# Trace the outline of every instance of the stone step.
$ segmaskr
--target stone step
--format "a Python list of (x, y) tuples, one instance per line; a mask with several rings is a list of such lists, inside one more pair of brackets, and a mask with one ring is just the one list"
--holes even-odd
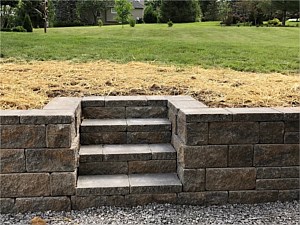
[(177, 193), (182, 191), (182, 185), (176, 173), (163, 173), (161, 174), (139, 174), (125, 175), (121, 174), (115, 175), (97, 175), (79, 176), (77, 181), (76, 196), (82, 196), (119, 195), (140, 194), (173, 193)]
[(170, 142), (171, 134), (171, 124), (169, 120), (165, 118), (151, 118), (143, 119), (140, 118), (136, 119), (84, 119), (81, 125), (81, 144), (85, 145), (96, 144), (137, 144), (160, 143), (166, 143)]
[(81, 146), (79, 154), (80, 154), (79, 174), (84, 175), (89, 175), (96, 174), (100, 175), (109, 174), (118, 174), (122, 173), (126, 174), (141, 173), (165, 173), (176, 172), (177, 161), (176, 160), (176, 152), (171, 144), (124, 144), (122, 145), (93, 145)]

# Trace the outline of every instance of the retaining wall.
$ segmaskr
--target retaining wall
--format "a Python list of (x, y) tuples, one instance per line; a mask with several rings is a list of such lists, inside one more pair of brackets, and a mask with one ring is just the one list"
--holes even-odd
[[(183, 186), (182, 192), (172, 197), (172, 202), (180, 204), (214, 204), (237, 203), (254, 203), (274, 201), (287, 201), (299, 199), (299, 118), (300, 108), (210, 108), (187, 96), (161, 97), (167, 101), (168, 117), (172, 123), (172, 143), (177, 152), (178, 174)], [(81, 98), (55, 98), (42, 110), (2, 110), (0, 120), (1, 127), (0, 152), (0, 209), (2, 213), (47, 210), (68, 210), (72, 209), (71, 196), (75, 196), (78, 161), (79, 139), (79, 128), (81, 120)], [(113, 200), (106, 203), (113, 204)]]

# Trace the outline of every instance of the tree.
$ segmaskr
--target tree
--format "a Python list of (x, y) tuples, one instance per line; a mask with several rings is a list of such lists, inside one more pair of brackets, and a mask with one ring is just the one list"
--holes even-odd
[(230, 2), (227, 0), (220, 0), (219, 5), (219, 14), (222, 21), (224, 23), (227, 25), (231, 25), (232, 23), (232, 17), (233, 19), (232, 12), (232, 8)]
[(25, 28), (27, 32), (32, 32), (33, 30), (32, 23), (30, 18), (28, 14), (27, 13), (24, 19), (23, 27)]
[(103, 0), (79, 0), (77, 3), (77, 8), (79, 15), (80, 19), (86, 24), (90, 24), (90, 22), (89, 17), (92, 16), (92, 25), (97, 25), (98, 21), (98, 18), (103, 11), (105, 10), (107, 1)]
[(16, 1), (1, 0), (0, 2), (1, 12), (0, 17), (1, 15), (1, 29), (2, 27), (6, 28), (10, 26), (10, 22), (9, 21), (13, 14), (14, 8), (15, 7), (17, 6), (18, 2)]
[(170, 20), (173, 22), (181, 23), (186, 22), (194, 22), (200, 19), (201, 15), (201, 11), (200, 6), (198, 1), (194, 0), (173, 1), (167, 0), (162, 0), (162, 3), (160, 9), (162, 22), (166, 22)]
[(78, 0), (67, 0), (69, 1), (63, 0), (57, 0), (52, 3), (54, 3), (55, 11), (55, 19), (54, 26), (70, 26), (79, 25), (79, 18), (76, 5), (77, 1)]
[(287, 17), (288, 13), (295, 14), (297, 14), (297, 19), (299, 16), (299, 1), (283, 0), (271, 0), (274, 8), (275, 9), (279, 11), (281, 15), (282, 24), (284, 27), (287, 19)]
[(218, 1), (216, 0), (209, 0), (211, 1), (206, 1), (208, 2), (205, 14), (203, 11), (204, 19), (204, 20), (209, 21), (215, 21), (219, 19), (218, 8)]
[(131, 11), (133, 8), (132, 4), (127, 0), (115, 0), (115, 7), (114, 5), (115, 10), (117, 13), (116, 20), (122, 24), (122, 29), (124, 25), (124, 23), (128, 22), (129, 19), (131, 14)]
[(143, 16), (144, 22), (149, 23), (155, 23), (159, 22), (159, 8), (161, 4), (161, 1), (157, 0), (147, 0), (149, 1), (145, 1), (144, 18)]

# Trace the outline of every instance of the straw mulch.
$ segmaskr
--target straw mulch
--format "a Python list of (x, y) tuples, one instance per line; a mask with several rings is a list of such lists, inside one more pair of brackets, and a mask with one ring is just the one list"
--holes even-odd
[(198, 67), (187, 67), (165, 66), (156, 64), (133, 62), (125, 64), (120, 64), (107, 61), (102, 61), (82, 63), (77, 63), (66, 61), (55, 61), (7, 62), (2, 61), (0, 65), (0, 101), (1, 109), (24, 109), (41, 108), (54, 97), (61, 96), (120, 95), (189, 95), (212, 107), (260, 107), (283, 106), (300, 106), (300, 83), (299, 74), (285, 75), (276, 73), (266, 74), (232, 71), (228, 69), (205, 69)]

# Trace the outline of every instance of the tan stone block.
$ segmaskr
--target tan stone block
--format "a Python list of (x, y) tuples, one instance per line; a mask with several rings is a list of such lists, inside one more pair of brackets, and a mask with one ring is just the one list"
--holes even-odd
[(0, 198), (0, 213), (3, 214), (13, 213), (17, 212), (15, 210), (15, 200), (12, 198)]
[(260, 179), (256, 181), (256, 186), (257, 190), (284, 190), (295, 189), (299, 189), (299, 179), (297, 178), (282, 178), (278, 179)]
[(191, 192), (204, 191), (205, 189), (205, 169), (183, 169), (180, 165), (178, 168), (178, 175), (183, 185), (183, 191), (186, 192)]
[(228, 166), (231, 167), (249, 167), (253, 166), (253, 156), (254, 154), (253, 145), (231, 145), (229, 146), (228, 159)]
[(189, 145), (193, 145), (191, 146), (198, 145), (203, 145), (208, 143), (208, 123), (187, 123), (184, 121), (180, 119), (178, 119), (177, 122), (177, 128), (178, 136), (180, 137), (184, 144)]
[(24, 172), (26, 171), (25, 164), (25, 158), (24, 149), (0, 149), (0, 173), (9, 173)]
[(51, 124), (47, 125), (47, 147), (50, 148), (69, 148), (71, 145), (71, 125), (67, 124)]
[(61, 173), (53, 172), (55, 173), (51, 173), (51, 178), (50, 176), (51, 182), (50, 180), (51, 186), (51, 196), (75, 195), (76, 189), (76, 181), (77, 179), (76, 172), (67, 172)]
[(14, 174), (1, 174), (0, 177), (0, 196), (3, 197), (21, 197), (42, 196), (49, 196), (50, 194), (50, 175), (47, 173), (16, 173)]

